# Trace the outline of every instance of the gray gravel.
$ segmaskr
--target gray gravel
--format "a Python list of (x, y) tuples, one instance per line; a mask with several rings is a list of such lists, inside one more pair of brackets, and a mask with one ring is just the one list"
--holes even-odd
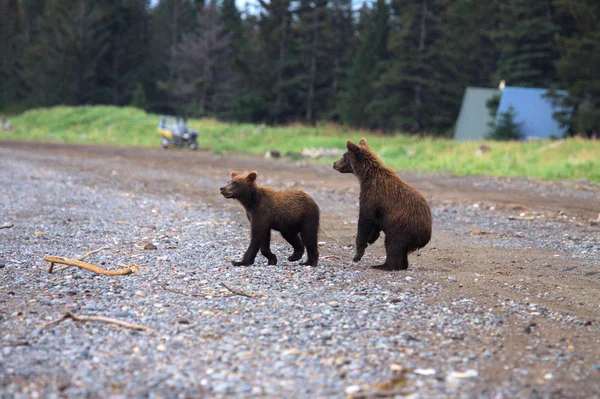
[[(242, 208), (200, 201), (183, 195), (122, 190), (119, 179), (97, 178), (89, 172), (71, 172), (26, 158), (0, 157), (0, 222), (11, 221), (16, 227), (0, 230), (0, 383), (1, 398), (160, 397), (168, 398), (221, 397), (342, 398), (390, 391), (378, 384), (388, 382), (398, 398), (466, 397), (510, 398), (515, 397), (550, 397), (557, 389), (569, 398), (579, 395), (569, 384), (589, 378), (600, 379), (600, 370), (585, 367), (562, 346), (534, 350), (548, 343), (540, 338), (525, 349), (530, 362), (546, 370), (532, 392), (532, 368), (513, 368), (510, 381), (489, 383), (480, 371), (492, 364), (509, 364), (501, 349), (515, 325), (528, 328), (533, 338), (540, 326), (551, 321), (563, 329), (584, 328), (586, 321), (530, 303), (495, 295), (493, 308), (464, 294), (449, 298), (443, 286), (423, 273), (421, 257), (412, 257), (409, 272), (379, 275), (364, 267), (377, 257), (368, 253), (362, 266), (350, 263), (352, 249), (330, 242), (322, 245), (319, 267), (305, 267), (285, 261), (290, 248), (277, 239), (272, 245), (280, 264), (269, 267), (260, 255), (255, 266), (243, 268), (230, 267), (229, 259), (241, 258), (249, 238)], [(583, 260), (598, 268), (600, 247), (594, 236), (586, 235), (586, 226), (574, 226), (564, 234), (565, 222), (547, 217), (528, 222), (495, 217), (497, 211), (482, 207), (436, 203), (433, 209), (437, 234), (458, 234), (471, 244), (490, 239), (486, 234), (514, 233), (493, 240), (497, 248), (548, 248), (565, 257)], [(87, 261), (113, 270), (119, 263), (140, 265), (140, 276), (104, 277), (74, 268), (48, 275), (44, 254), (75, 258), (90, 250), (106, 246), (111, 249), (92, 255)], [(67, 310), (82, 315), (101, 315), (157, 329), (157, 336), (100, 323), (78, 323), (68, 320), (42, 330), (39, 326), (60, 316)], [(351, 194), (314, 193), (318, 202), (356, 203)], [(232, 295), (221, 283), (254, 297)], [(326, 258), (328, 253), (348, 253), (344, 258)], [(157, 250), (142, 249), (149, 241), (157, 246)], [(347, 223), (355, 223), (355, 212), (351, 209)]]

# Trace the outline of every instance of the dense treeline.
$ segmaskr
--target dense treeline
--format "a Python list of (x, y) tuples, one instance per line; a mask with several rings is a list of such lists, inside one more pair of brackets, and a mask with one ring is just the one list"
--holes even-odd
[(214, 2), (186, 0), (85, 0), (0, 0), (0, 108), (92, 104), (134, 105), (154, 112), (176, 112), (196, 116), (214, 116), (225, 120), (270, 123), (334, 121), (357, 127), (445, 134), (452, 130), (466, 86), (496, 87), (502, 78), (509, 85), (567, 89), (571, 95), (565, 101), (577, 111), (569, 121), (572, 131), (591, 133), (600, 129), (600, 4), (597, 0), (378, 0), (362, 3), (350, 0), (261, 0), (241, 11), (233, 0)]

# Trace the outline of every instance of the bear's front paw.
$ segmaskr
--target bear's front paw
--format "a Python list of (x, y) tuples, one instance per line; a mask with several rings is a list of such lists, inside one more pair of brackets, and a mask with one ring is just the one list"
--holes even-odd
[(357, 262), (360, 261), (363, 255), (362, 253), (360, 254), (357, 253), (354, 257), (353, 260), (353, 262)]
[(243, 261), (233, 261), (231, 262), (233, 266), (248, 266), (251, 264)]

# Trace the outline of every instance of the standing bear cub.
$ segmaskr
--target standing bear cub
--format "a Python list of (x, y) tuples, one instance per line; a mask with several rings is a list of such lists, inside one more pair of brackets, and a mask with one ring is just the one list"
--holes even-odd
[(423, 247), (430, 241), (432, 228), (432, 220), (430, 207), (422, 194), (403, 181), (392, 169), (388, 168), (368, 146), (365, 139), (361, 139), (358, 146), (350, 141), (346, 143), (348, 151), (337, 161), (333, 164), (333, 168), (342, 173), (352, 173), (359, 179), (360, 187), (358, 229), (356, 239), (356, 253), (353, 261), (357, 262), (361, 259), (368, 244), (373, 244), (379, 237), (381, 230), (385, 235), (386, 262), (373, 268), (387, 270), (403, 270), (408, 268), (408, 253)]
[(277, 257), (270, 251), (270, 244), (271, 230), (279, 231), (285, 240), (291, 244), (294, 250), (293, 254), (287, 260), (296, 261), (302, 258), (306, 246), (308, 260), (301, 265), (317, 266), (319, 254), (317, 249), (320, 211), (314, 200), (305, 192), (298, 190), (287, 190), (277, 191), (256, 184), (257, 172), (253, 171), (245, 175), (232, 171), (230, 175), (231, 179), (226, 186), (219, 189), (224, 197), (238, 200), (244, 207), (251, 226), (251, 239), (250, 244), (241, 261), (232, 261), (233, 266), (245, 266), (253, 264), (259, 249), (268, 260), (268, 265), (277, 265)]

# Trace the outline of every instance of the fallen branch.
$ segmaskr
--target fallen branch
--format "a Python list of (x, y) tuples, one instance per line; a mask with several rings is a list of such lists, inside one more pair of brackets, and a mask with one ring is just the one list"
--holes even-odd
[(238, 290), (233, 289), (229, 287), (224, 283), (221, 283), (222, 286), (231, 292), (237, 295), (243, 296), (245, 297), (252, 298), (255, 296), (250, 295)]
[(50, 262), (50, 265), (48, 269), (48, 273), (52, 273), (53, 269), (55, 263), (68, 265), (77, 267), (100, 274), (110, 276), (123, 275), (132, 274), (133, 273), (137, 275), (139, 271), (138, 265), (134, 264), (130, 265), (126, 268), (119, 270), (106, 270), (85, 262), (73, 259), (66, 258), (54, 256), (46, 255), (43, 260)]
[(169, 288), (163, 285), (161, 285), (161, 287), (163, 290), (178, 294), (189, 296), (198, 297), (205, 297), (210, 295), (207, 295), (199, 293), (188, 293), (184, 291), (175, 289)]
[(10, 224), (0, 226), (0, 229), (5, 229), (14, 227), (14, 224), (12, 223), (8, 223)]
[(509, 216), (508, 219), (511, 220), (532, 220), (537, 219), (533, 216)]
[[(77, 260), (82, 261), (86, 258), (93, 254), (94, 254), (103, 250), (109, 249), (109, 247), (103, 247), (95, 250), (90, 251), (86, 253), (82, 256), (77, 259)], [(50, 274), (54, 271), (54, 272), (58, 272), (69, 268), (72, 265), (66, 265), (61, 267), (54, 270), (53, 269), (53, 265), (52, 262), (48, 270)], [(129, 266), (124, 266), (127, 267)]]
[(106, 250), (110, 249), (110, 247), (103, 247), (87, 252), (77, 260), (82, 261), (93, 254)]
[(0, 343), (4, 346), (27, 346), (31, 344), (28, 340), (19, 340), (15, 341), (4, 341)]
[(63, 320), (70, 319), (81, 322), (91, 322), (95, 321), (100, 322), (118, 325), (125, 328), (134, 330), (145, 331), (152, 334), (157, 334), (157, 331), (151, 328), (142, 325), (134, 324), (126, 322), (116, 319), (109, 318), (101, 316), (82, 316), (67, 312), (62, 316), (57, 319), (47, 323), (43, 324), (39, 329), (44, 329), (58, 323), (62, 322)]

